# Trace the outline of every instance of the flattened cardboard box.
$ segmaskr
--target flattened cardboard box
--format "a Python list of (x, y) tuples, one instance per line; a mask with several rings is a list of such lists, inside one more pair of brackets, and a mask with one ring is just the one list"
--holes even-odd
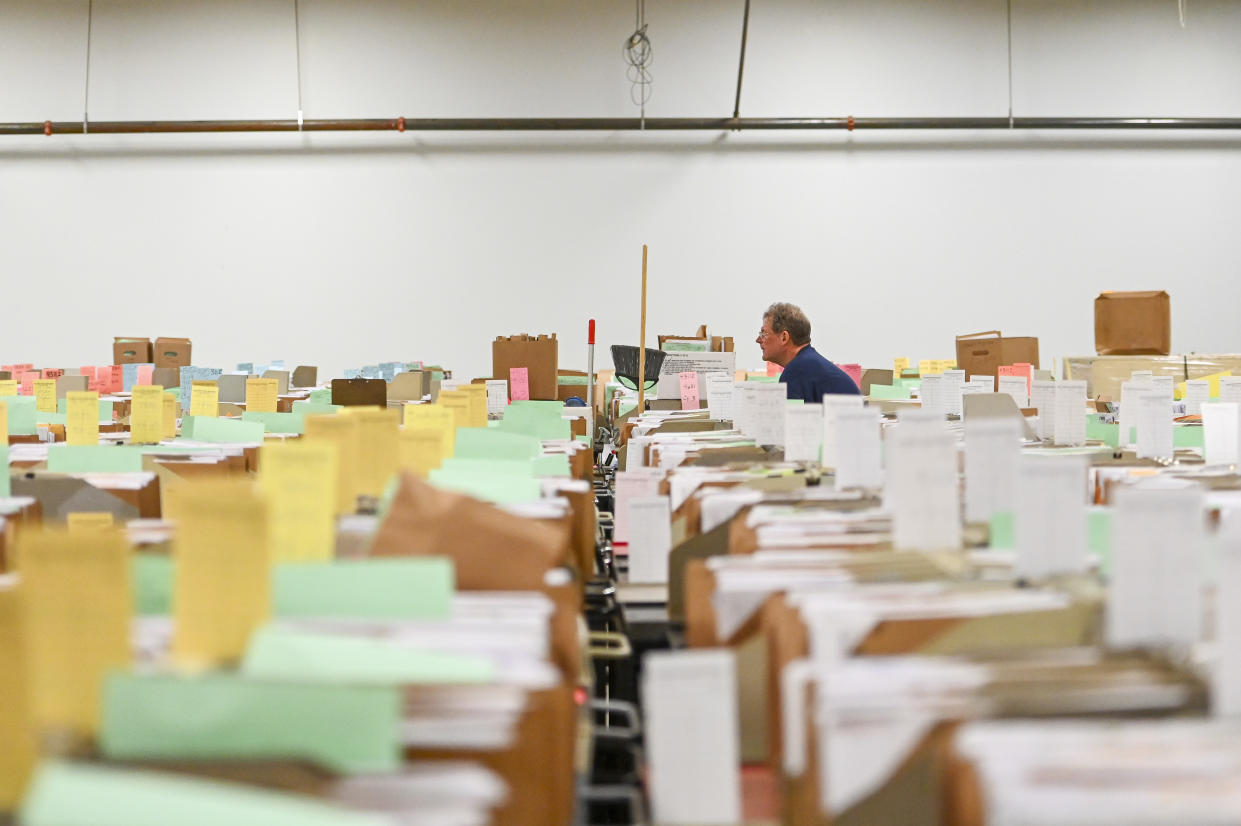
[(1103, 292), (1095, 300), (1094, 307), (1096, 352), (1100, 355), (1168, 355), (1171, 349), (1170, 299), (1166, 291)]
[(493, 343), (493, 361), (492, 376), (509, 380), (511, 367), (526, 367), (528, 372), (530, 400), (558, 401), (558, 342), (554, 333), (549, 335), (530, 336), (526, 334), (497, 337)]

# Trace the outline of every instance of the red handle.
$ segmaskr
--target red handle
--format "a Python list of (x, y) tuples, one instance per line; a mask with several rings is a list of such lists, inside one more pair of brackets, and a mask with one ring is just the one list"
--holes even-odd
[(588, 344), (593, 345), (595, 344), (595, 319), (590, 319), (588, 327)]

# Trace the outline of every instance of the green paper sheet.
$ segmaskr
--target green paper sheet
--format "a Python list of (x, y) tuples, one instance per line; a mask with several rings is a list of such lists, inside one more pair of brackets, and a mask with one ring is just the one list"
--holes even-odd
[(67, 425), (67, 414), (55, 412), (48, 412), (36, 411), (36, 421), (38, 424), (49, 425), (55, 424), (62, 425)]
[(480, 428), (459, 428), (456, 432), (453, 458), (469, 459), (478, 458), (525, 460), (533, 459), (540, 454), (541, 444), (537, 438), (520, 433)]
[(763, 383), (775, 383), (779, 381), (779, 376), (768, 376), (764, 375), (760, 376), (755, 376), (747, 375), (746, 380), (747, 381)]
[(446, 458), (441, 465), (441, 469), (449, 472), (512, 477), (533, 477), (535, 469), (534, 460), (523, 460), (488, 458), (467, 458), (457, 457), (454, 452), (454, 457)]
[(275, 565), (273, 573), (273, 606), (275, 617), (311, 617), (389, 619), (437, 619), (449, 617), (455, 584), (454, 567), (450, 558), (429, 556), (409, 559), (370, 559), (317, 563), (283, 563)]
[(311, 391), (308, 397), (308, 402), (312, 404), (331, 404), (331, 387), (327, 388), (319, 388)]
[(268, 625), (259, 630), (252, 638), (241, 668), (243, 673), (255, 679), (353, 685), (471, 684), (491, 682), (495, 677), (495, 667), (484, 657), (460, 653), (420, 650), (382, 639), (308, 632)]
[(259, 423), (263, 425), (265, 432), (272, 433), (303, 434), (304, 430), (304, 414), (298, 412), (288, 413), (256, 412), (244, 411), (241, 418), (243, 422)]
[(377, 816), (333, 806), (304, 795), (275, 792), (249, 786), (152, 771), (132, 770), (87, 763), (46, 762), (39, 768), (29, 790), (19, 819), (26, 826), (221, 826), (371, 826), (383, 826), (391, 821)]
[(1204, 448), (1204, 428), (1200, 425), (1173, 425), (1174, 448)]
[(1096, 506), (1090, 508), (1088, 514), (1088, 550), (1099, 558), (1100, 570), (1106, 576), (1110, 574), (1111, 564), (1111, 513), (1106, 507)]
[(309, 760), (341, 773), (394, 772), (401, 764), (400, 730), (403, 700), (396, 688), (265, 682), (223, 672), (191, 677), (156, 674), (116, 673), (105, 684), (99, 745), (104, 756), (116, 760), (289, 758)]
[(996, 550), (1011, 550), (1015, 548), (1014, 533), (1014, 514), (1010, 512), (998, 512), (993, 514), (990, 523), (990, 548)]
[(265, 428), (261, 422), (256, 422), (214, 417), (185, 417), (190, 423), (193, 440), (216, 443), (261, 443), (264, 439)]
[(536, 401), (514, 401), (507, 406), (499, 429), (503, 431), (521, 433), (543, 440), (568, 440), (571, 435), (571, 423), (562, 417), (564, 406), (561, 401)]
[[(329, 403), (331, 402), (301, 401), (295, 401), (292, 405), (292, 410), (294, 414), (299, 414), (303, 417), (311, 415), (335, 414), (341, 412), (342, 406)], [(330, 400), (330, 389), (328, 392)]]
[(429, 481), (434, 485), (443, 489), (466, 494), (482, 500), (498, 504), (508, 504), (535, 501), (541, 497), (541, 489), (538, 480), (530, 476), (477, 473), (440, 468), (429, 473)]
[(908, 388), (889, 385), (884, 385), (872, 384), (869, 389), (869, 397), (880, 400), (901, 399), (909, 399), (911, 394)]
[(589, 386), (589, 377), (585, 376), (557, 376), (557, 382), (558, 386)]
[(536, 457), (532, 462), (533, 472), (536, 477), (571, 477), (571, 469), (568, 456), (564, 454), (549, 454)]
[(1100, 421), (1097, 414), (1086, 414), (1086, 439), (1091, 440), (1099, 440), (1112, 447), (1117, 447), (1119, 442), (1119, 425), (1114, 423), (1108, 424)]
[(0, 399), (7, 406), (9, 435), (35, 435), (37, 431), (36, 413), (37, 414), (36, 399), (32, 396), (7, 396)]
[(170, 556), (163, 554), (138, 552), (131, 557), (131, 580), (134, 598), (134, 613), (141, 616), (171, 615), (174, 570), (175, 566)]
[(112, 472), (142, 472), (142, 453), (140, 449), (125, 445), (69, 445), (61, 443), (48, 446), (47, 469), (52, 472), (69, 473)]

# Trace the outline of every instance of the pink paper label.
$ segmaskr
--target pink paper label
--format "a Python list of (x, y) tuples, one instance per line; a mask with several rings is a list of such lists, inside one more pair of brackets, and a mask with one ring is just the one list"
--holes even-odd
[[(109, 386), (108, 393), (120, 393), (123, 389), (123, 365), (108, 365), (109, 377)], [(101, 371), (105, 368), (100, 368)]]
[(682, 410), (700, 410), (698, 375), (696, 371), (679, 372), (680, 391), (682, 404)]
[(510, 373), (509, 380), (511, 392), (511, 398), (513, 401), (524, 400), (530, 400), (528, 369), (527, 367), (515, 367), (510, 369)]
[(841, 364), (840, 367), (853, 381), (860, 388), (861, 384), (862, 368), (860, 364)]
[(1032, 386), (1032, 375), (1033, 369), (1031, 364), (1027, 363), (1017, 363), (1013, 365), (1001, 366), (998, 369), (998, 376), (1024, 376), (1027, 380), (1027, 394), (1030, 393)]
[(88, 378), (88, 383), (94, 383), (97, 379), (97, 372), (95, 366), (84, 366), (80, 368), (80, 373)]
[(779, 376), (783, 371), (783, 367), (771, 362), (766, 362), (766, 375), (772, 377)]
[(143, 364), (138, 366), (137, 371), (137, 378), (136, 383), (139, 385), (151, 385), (154, 365), (148, 364)]
[(64, 375), (64, 369), (58, 368), (47, 368), (42, 371), (42, 379), (56, 379)]
[(33, 383), (39, 376), (36, 371), (26, 371), (21, 374), (20, 380), (20, 395), (33, 395)]

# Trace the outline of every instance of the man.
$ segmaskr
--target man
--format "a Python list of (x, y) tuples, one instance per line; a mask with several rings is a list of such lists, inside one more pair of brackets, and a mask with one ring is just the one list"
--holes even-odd
[(764, 359), (785, 368), (779, 380), (787, 385), (788, 399), (800, 399), (809, 403), (821, 403), (823, 394), (860, 394), (860, 389), (846, 373), (810, 346), (810, 322), (797, 306), (783, 302), (772, 304), (763, 316), (762, 328), (755, 342), (760, 345)]

